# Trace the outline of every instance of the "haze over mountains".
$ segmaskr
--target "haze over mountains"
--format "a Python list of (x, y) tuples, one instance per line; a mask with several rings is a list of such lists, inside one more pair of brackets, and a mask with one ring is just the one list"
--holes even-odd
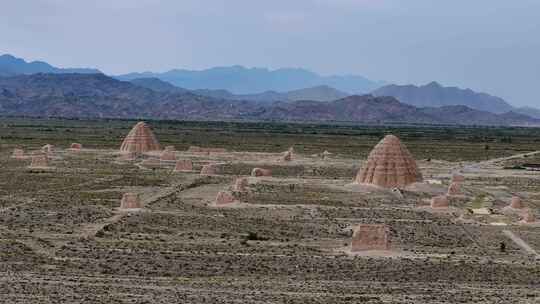
[(221, 89), (205, 89), (189, 90), (175, 86), (169, 83), (156, 78), (139, 78), (129, 81), (135, 84), (144, 87), (160, 92), (183, 92), (190, 91), (196, 94), (220, 99), (235, 100), (248, 100), (263, 103), (269, 103), (279, 101), (312, 100), (315, 101), (332, 101), (351, 95), (325, 85), (285, 92), (267, 91), (261, 93), (247, 94), (234, 94), (229, 91)]
[[(452, 87), (444, 87), (434, 82), (421, 87), (389, 85), (373, 90), (373, 95), (357, 96), (325, 84), (286, 91), (261, 90), (262, 93), (234, 93), (225, 89), (200, 88), (195, 89), (176, 86), (160, 78), (134, 78), (128, 82), (107, 76), (94, 69), (60, 69), (43, 62), (28, 62), (8, 55), (0, 56), (0, 115), (131, 118), (183, 119), (198, 120), (266, 120), (314, 122), (319, 121), (365, 123), (408, 123), (484, 125), (540, 125), (540, 120), (530, 117), (540, 113), (535, 113), (536, 109), (517, 109), (498, 97)], [(278, 77), (268, 83), (272, 87), (294, 87), (275, 75), (283, 74), (296, 75), (296, 83), (304, 83), (306, 74), (320, 82), (323, 77), (298, 69), (286, 69), (271, 71), (264, 69), (249, 69), (234, 67), (210, 69), (200, 73), (197, 81), (196, 73), (183, 71), (174, 75), (187, 75), (183, 81), (200, 84), (210, 81), (217, 87), (220, 82), (225, 87), (236, 87), (240, 78), (249, 83), (248, 75), (260, 74), (264, 77)], [(255, 87), (263, 87), (262, 77), (251, 81)], [(344, 85), (353, 78), (343, 75)], [(119, 77), (128, 79), (137, 74)]]
[(84, 74), (95, 73), (101, 73), (98, 69), (82, 68), (56, 68), (45, 62), (39, 61), (27, 62), (21, 58), (17, 58), (8, 54), (0, 55), (0, 76), (12, 76), (22, 74), (49, 73), (80, 73)]
[(444, 87), (436, 82), (432, 82), (423, 86), (405, 85), (389, 85), (379, 88), (371, 93), (376, 96), (392, 96), (398, 99), (402, 102), (419, 107), (436, 107), (456, 105), (466, 105), (474, 109), (496, 113), (504, 113), (513, 110), (513, 107), (501, 98), (482, 93), (478, 93), (468, 89), (462, 89), (455, 87)]
[(198, 71), (176, 69), (162, 73), (155, 73), (149, 72), (120, 75), (115, 78), (122, 80), (131, 80), (139, 78), (157, 78), (170, 83), (176, 86), (193, 90), (201, 89), (222, 90), (227, 90), (234, 94), (248, 94), (269, 91), (283, 92), (324, 85), (332, 87), (338, 90), (355, 94), (367, 93), (385, 84), (384, 82), (373, 81), (361, 76), (354, 75), (334, 76), (322, 76), (307, 70), (298, 68), (286, 68), (274, 70), (270, 70), (265, 68), (247, 68), (240, 66), (232, 66), (230, 67), (219, 67)]

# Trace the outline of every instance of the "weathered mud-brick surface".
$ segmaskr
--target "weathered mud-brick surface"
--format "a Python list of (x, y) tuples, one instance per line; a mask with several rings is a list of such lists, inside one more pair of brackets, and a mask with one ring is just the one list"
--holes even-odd
[(191, 160), (178, 160), (175, 165), (175, 167), (174, 171), (177, 172), (188, 172), (193, 170), (193, 164)]
[(432, 198), (430, 206), (432, 207), (430, 208), (448, 208), (449, 206), (449, 201), (447, 196), (445, 195), (441, 196), (437, 196)]
[(293, 159), (293, 155), (294, 149), (291, 147), (290, 149), (284, 152), (283, 153), (281, 159), (281, 160), (286, 162), (294, 160)]
[(142, 208), (142, 204), (137, 193), (125, 193), (124, 194), (121, 200), (120, 208), (123, 209), (135, 209)]
[(235, 198), (233, 194), (229, 191), (220, 191), (217, 195), (215, 203), (217, 204), (215, 205), (223, 205), (230, 204), (235, 202)]
[(454, 182), (449, 185), (449, 186), (447, 194), (452, 196), (453, 195), (462, 195), (461, 186), (461, 184), (456, 182)]
[(41, 152), (46, 153), (53, 153), (54, 151), (54, 146), (50, 144), (48, 144), (44, 145), (41, 149)]
[(203, 175), (215, 175), (219, 174), (219, 165), (217, 164), (207, 164), (202, 167), (201, 170), (200, 174)]
[(248, 178), (242, 177), (236, 179), (234, 187), (234, 190), (238, 192), (246, 192), (249, 185), (249, 183)]
[(45, 168), (49, 167), (49, 163), (47, 155), (43, 153), (39, 153), (32, 156), (31, 161), (30, 168)]
[(82, 148), (82, 144), (78, 143), (72, 143), (70, 147), (71, 150), (81, 150)]
[(258, 168), (254, 168), (251, 173), (251, 176), (255, 177), (268, 176), (272, 176), (272, 171), (268, 169)]
[(138, 122), (132, 129), (125, 138), (121, 145), (120, 150), (122, 152), (133, 152), (142, 153), (152, 151), (156, 151), (161, 150), (159, 143), (154, 134), (150, 128), (147, 124), (143, 122)]
[(174, 150), (169, 150), (165, 149), (161, 154), (160, 159), (162, 161), (176, 161), (176, 154)]
[(25, 158), (24, 151), (23, 149), (14, 149), (12, 153), (12, 155), (11, 157), (15, 159), (23, 159)]
[(362, 169), (357, 174), (356, 182), (363, 184), (371, 184), (386, 188), (403, 187), (413, 183), (423, 181), (422, 175), (417, 165), (415, 160), (407, 149), (396, 136), (388, 135), (376, 145), (369, 155), (366, 163)]
[(524, 205), (521, 198), (517, 196), (513, 196), (511, 200), (510, 207), (514, 209), (520, 209), (524, 208)]
[(387, 225), (371, 224), (360, 224), (355, 230), (353, 234), (352, 242), (351, 247), (351, 251), (354, 252), (372, 250), (390, 250), (390, 230)]
[(454, 183), (463, 183), (465, 181), (465, 177), (464, 176), (460, 174), (454, 173), (452, 176), (451, 182)]
[(522, 221), (524, 223), (532, 223), (536, 222), (536, 218), (534, 214), (531, 209), (527, 209), (523, 211), (521, 216), (522, 218), (521, 222)]

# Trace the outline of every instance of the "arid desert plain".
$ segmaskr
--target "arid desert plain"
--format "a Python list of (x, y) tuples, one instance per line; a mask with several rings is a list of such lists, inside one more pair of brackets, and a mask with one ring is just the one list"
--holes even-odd
[(3, 119), (0, 128), (0, 303), (426, 303), (540, 303), (540, 170), (540, 130), (532, 128), (477, 128), (409, 126), (339, 126), (251, 123), (188, 122), (99, 120)]

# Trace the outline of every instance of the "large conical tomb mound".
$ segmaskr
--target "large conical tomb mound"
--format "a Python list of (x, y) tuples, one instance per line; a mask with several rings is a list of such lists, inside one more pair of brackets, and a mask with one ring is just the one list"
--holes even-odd
[(156, 151), (161, 150), (160, 145), (151, 129), (147, 124), (143, 122), (139, 122), (134, 126), (125, 138), (120, 148), (120, 152), (131, 152), (142, 153), (152, 151)]
[(363, 168), (359, 171), (356, 178), (356, 182), (362, 184), (371, 184), (386, 188), (401, 188), (416, 182), (422, 182), (422, 174), (418, 168), (415, 160), (407, 149), (395, 135), (388, 135), (376, 145), (369, 155), (366, 163)]

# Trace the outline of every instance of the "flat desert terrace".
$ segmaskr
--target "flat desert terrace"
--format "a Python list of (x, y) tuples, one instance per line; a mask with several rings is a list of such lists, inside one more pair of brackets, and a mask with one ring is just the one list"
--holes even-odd
[(407, 126), (348, 126), (254, 123), (32, 119), (3, 118), (0, 123), (0, 303), (430, 303), (538, 303), (540, 299), (540, 171), (540, 129)]

